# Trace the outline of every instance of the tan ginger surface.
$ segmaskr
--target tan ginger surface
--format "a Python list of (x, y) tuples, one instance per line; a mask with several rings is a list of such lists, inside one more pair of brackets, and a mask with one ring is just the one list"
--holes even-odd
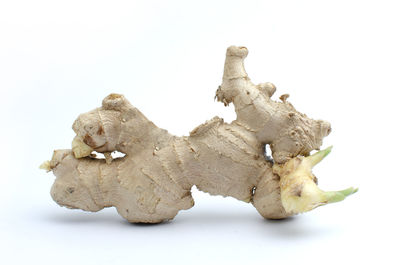
[[(306, 170), (297, 170), (296, 161), (304, 159), (313, 150), (318, 150), (322, 144), (322, 139), (332, 131), (328, 122), (311, 119), (296, 110), (287, 100), (288, 95), (281, 95), (281, 103), (270, 99), (276, 88), (272, 83), (253, 84), (245, 72), (243, 61), (248, 53), (247, 48), (231, 46), (227, 50), (223, 81), (216, 93), (216, 98), (226, 105), (234, 103), (237, 119), (228, 125), (220, 117), (215, 117), (194, 129), (189, 136), (177, 137), (158, 127), (150, 121), (121, 95), (113, 93), (104, 99), (101, 107), (80, 115), (72, 126), (76, 136), (72, 142), (72, 150), (55, 150), (51, 160), (44, 163), (41, 167), (53, 172), (56, 178), (51, 191), (52, 197), (59, 205), (91, 211), (98, 211), (106, 207), (115, 206), (121, 216), (132, 222), (156, 223), (172, 219), (179, 211), (191, 208), (195, 204), (191, 195), (191, 189), (194, 184), (198, 189), (213, 195), (230, 196), (245, 202), (251, 202), (264, 218), (279, 219), (314, 208), (325, 203), (339, 200), (337, 196), (329, 201), (322, 195), (310, 202), (309, 198), (315, 193), (301, 193), (303, 187), (310, 187), (301, 183), (313, 176), (310, 167)], [(268, 160), (265, 155), (265, 147), (267, 143), (271, 148), (273, 161)], [(113, 159), (111, 154), (114, 150), (124, 153), (125, 157)], [(105, 159), (97, 159), (93, 157), (93, 151), (105, 154)], [(281, 184), (290, 177), (290, 186)], [(302, 197), (300, 201), (293, 201), (293, 196)]]

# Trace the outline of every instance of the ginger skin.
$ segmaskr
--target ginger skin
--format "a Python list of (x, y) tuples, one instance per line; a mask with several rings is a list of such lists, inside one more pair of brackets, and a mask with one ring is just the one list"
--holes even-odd
[[(271, 97), (276, 89), (272, 83), (252, 84), (245, 71), (243, 61), (248, 52), (246, 48), (231, 46), (227, 51), (222, 85), (217, 89), (216, 98), (226, 105), (233, 102), (238, 119), (229, 124), (217, 116), (191, 131), (189, 136), (177, 137), (158, 127), (150, 121), (121, 95), (113, 93), (104, 99), (101, 107), (80, 115), (72, 125), (76, 135), (72, 143), (72, 150), (55, 150), (51, 161), (43, 163), (42, 168), (53, 172), (56, 178), (51, 191), (52, 197), (59, 205), (91, 211), (98, 211), (106, 207), (115, 206), (119, 214), (131, 222), (156, 223), (173, 219), (179, 211), (191, 208), (195, 204), (191, 195), (191, 189), (194, 184), (198, 189), (213, 195), (230, 196), (245, 202), (251, 202), (263, 217), (273, 219), (282, 219), (299, 212), (295, 202), (289, 210), (282, 202), (281, 190), (285, 192), (299, 185), (292, 185), (288, 188), (282, 189), (281, 176), (286, 176), (290, 170), (291, 161), (307, 155), (313, 150), (318, 150), (322, 144), (322, 139), (330, 133), (330, 124), (324, 121), (311, 119), (299, 112), (286, 100), (288, 95), (281, 96), (282, 102), (273, 101)], [(265, 158), (265, 144), (270, 144), (274, 163)], [(113, 159), (109, 153), (116, 151), (124, 153), (126, 157)], [(96, 159), (91, 156), (92, 151), (103, 153), (107, 159)], [(311, 175), (311, 168), (297, 179), (302, 180), (305, 174)]]

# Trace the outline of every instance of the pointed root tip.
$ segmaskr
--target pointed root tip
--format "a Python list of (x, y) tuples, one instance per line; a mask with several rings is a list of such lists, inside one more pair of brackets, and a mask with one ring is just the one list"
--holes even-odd
[(325, 149), (326, 150), (330, 153), (333, 147), (333, 145), (330, 146)]
[(343, 190), (339, 191), (335, 191), (327, 192), (325, 194), (327, 198), (327, 203), (331, 203), (338, 202), (343, 200), (348, 196), (357, 192), (358, 190), (358, 188), (350, 187), (350, 188)]
[(333, 145), (332, 145), (328, 147), (316, 153), (316, 154), (321, 153), (322, 156), (323, 154), (323, 158), (327, 156), (329, 154), (330, 154), (331, 151), (333, 147)]
[(348, 196), (357, 192), (358, 190), (358, 188), (350, 187), (350, 188), (340, 191), (340, 192), (346, 196)]
[(334, 146), (330, 146), (325, 149), (319, 151), (307, 157), (306, 156), (306, 161), (310, 161), (309, 162), (312, 168), (313, 167), (326, 157), (331, 151), (333, 147)]

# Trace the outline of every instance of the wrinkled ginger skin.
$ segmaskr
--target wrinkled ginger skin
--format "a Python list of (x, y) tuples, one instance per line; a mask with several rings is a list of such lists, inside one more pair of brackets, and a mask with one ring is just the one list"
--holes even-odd
[[(226, 105), (234, 103), (237, 119), (231, 123), (225, 123), (220, 117), (215, 117), (192, 130), (188, 136), (177, 137), (158, 127), (127, 101), (123, 95), (111, 94), (104, 99), (101, 107), (80, 115), (73, 124), (73, 129), (76, 135), (72, 143), (72, 150), (56, 150), (50, 162), (44, 163), (42, 168), (53, 171), (56, 179), (51, 190), (52, 197), (59, 205), (91, 211), (98, 211), (106, 207), (115, 206), (119, 214), (131, 222), (156, 223), (172, 219), (179, 211), (191, 208), (194, 204), (190, 189), (195, 186), (200, 190), (215, 195), (230, 196), (245, 202), (251, 202), (263, 217), (273, 219), (282, 219), (294, 214), (284, 210), (281, 199), (280, 176), (272, 171), (272, 163), (265, 158), (265, 144), (270, 145), (275, 163), (284, 163), (299, 155), (308, 155), (310, 151), (321, 148), (323, 138), (331, 131), (329, 122), (311, 119), (299, 112), (286, 100), (288, 95), (281, 96), (282, 103), (270, 99), (277, 88), (271, 83), (253, 84), (247, 75), (243, 62), (248, 53), (247, 48), (231, 46), (227, 50), (222, 84), (216, 92), (216, 98)], [(112, 159), (109, 153), (117, 150), (125, 154), (123, 158)], [(105, 154), (106, 159), (95, 159), (91, 154), (91, 150)]]
[(287, 94), (280, 97), (283, 102), (277, 102), (270, 99), (276, 89), (274, 85), (270, 83), (263, 83), (256, 85), (252, 83), (244, 68), (244, 60), (248, 53), (247, 48), (231, 46), (227, 51), (222, 85), (217, 89), (216, 98), (226, 105), (233, 103), (237, 114), (237, 118), (233, 124), (244, 127), (248, 130), (253, 132), (261, 143), (270, 145), (275, 162), (282, 163), (298, 155), (307, 155), (313, 150), (318, 150), (322, 143), (323, 138), (329, 134), (331, 130), (330, 124), (326, 121), (309, 119), (306, 115), (299, 112), (286, 100), (288, 96)]
[(129, 221), (134, 222), (156, 223), (172, 219), (177, 214), (179, 210), (190, 208), (194, 202), (189, 193), (183, 195), (179, 197), (166, 191), (160, 187), (156, 187), (154, 182), (149, 180), (144, 174), (129, 178), (123, 170), (121, 169), (126, 162), (124, 158), (115, 159), (110, 165), (103, 160), (99, 159), (87, 158), (76, 159), (70, 150), (56, 150), (52, 160), (52, 162), (57, 164), (53, 166), (53, 173), (57, 178), (51, 190), (52, 197), (58, 204), (71, 208), (78, 208), (87, 211), (91, 211), (95, 212), (107, 207), (115, 206), (119, 214)]

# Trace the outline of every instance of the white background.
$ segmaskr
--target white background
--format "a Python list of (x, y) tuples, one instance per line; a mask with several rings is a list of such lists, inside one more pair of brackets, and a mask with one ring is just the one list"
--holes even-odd
[[(399, 226), (399, 162), (400, 8), (398, 1), (142, 1), (10, 1), (0, 1), (0, 83), (1, 157), (0, 264), (207, 264), (343, 264), (372, 262), (382, 264), (399, 264), (398, 250)], [(71, 125), (79, 114), (100, 106), (102, 98), (112, 92), (122, 93), (152, 121), (176, 135), (183, 135), (204, 121), (218, 115), (230, 121), (235, 117), (233, 109), (213, 101), (214, 93), (221, 81), (226, 48), (231, 45), (245, 45), (250, 50), (245, 67), (254, 83), (270, 81), (277, 86), (276, 100), (280, 94), (290, 93), (289, 101), (300, 111), (311, 117), (331, 121), (333, 132), (325, 139), (324, 146), (335, 145), (332, 154), (314, 170), (323, 189), (332, 190), (355, 186), (360, 188), (359, 192), (340, 203), (319, 208), (311, 212), (280, 222), (263, 220), (252, 206), (231, 198), (213, 197), (194, 190), (195, 208), (180, 213), (173, 221), (158, 225), (132, 225), (120, 217), (113, 208), (94, 213), (61, 208), (52, 201), (49, 192), (54, 176), (38, 169), (39, 164), (51, 157), (53, 149), (69, 148), (73, 135)]]

